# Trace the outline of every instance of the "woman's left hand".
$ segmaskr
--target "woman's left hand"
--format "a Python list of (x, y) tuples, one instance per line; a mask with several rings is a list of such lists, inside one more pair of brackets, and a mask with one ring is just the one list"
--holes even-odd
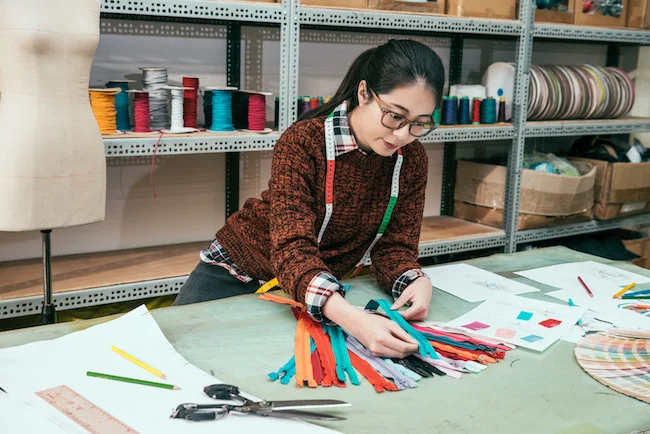
[(399, 309), (410, 302), (410, 306), (405, 310), (400, 312), (403, 317), (408, 320), (423, 320), (427, 318), (432, 295), (432, 286), (431, 282), (427, 276), (421, 276), (404, 289), (402, 293), (393, 304), (391, 308), (395, 310)]

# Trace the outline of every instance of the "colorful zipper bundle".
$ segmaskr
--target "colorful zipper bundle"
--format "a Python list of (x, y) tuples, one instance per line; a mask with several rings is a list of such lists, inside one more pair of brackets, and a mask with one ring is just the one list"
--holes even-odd
[(419, 352), (404, 359), (389, 359), (375, 356), (356, 339), (348, 335), (338, 326), (322, 324), (314, 321), (306, 311), (304, 305), (286, 297), (265, 293), (258, 298), (290, 306), (297, 320), (295, 351), (294, 356), (276, 372), (268, 374), (269, 378), (287, 385), (294, 376), (298, 387), (346, 387), (348, 381), (355, 386), (360, 384), (359, 375), (366, 379), (378, 392), (403, 390), (417, 387), (417, 383), (423, 378), (442, 376), (460, 379), (463, 374), (481, 372), (489, 365), (503, 359), (507, 351), (514, 347), (498, 342), (475, 337), (459, 330), (428, 324), (410, 324), (396, 311), (390, 309), (391, 303), (386, 300), (370, 300), (365, 309), (370, 312), (382, 309), (388, 318), (394, 321), (414, 338), (419, 344)]

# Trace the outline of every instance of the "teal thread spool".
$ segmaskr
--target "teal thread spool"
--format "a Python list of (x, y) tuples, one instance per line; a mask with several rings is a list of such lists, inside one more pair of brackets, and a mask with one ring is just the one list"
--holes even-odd
[(440, 107), (438, 107), (434, 110), (433, 115), (433, 120), (436, 125), (441, 125), (441, 111)]
[(467, 125), (471, 123), (470, 116), (470, 102), (468, 97), (466, 95), (460, 99), (458, 113), (459, 124)]
[(129, 89), (129, 81), (123, 80), (117, 80), (113, 81), (109, 81), (105, 84), (107, 88), (119, 87), (122, 91), (115, 95), (116, 123), (117, 130), (123, 131), (127, 131), (131, 130), (131, 126), (129, 110), (129, 97), (127, 92)]
[(496, 123), (497, 115), (497, 109), (496, 100), (492, 97), (487, 97), (481, 101), (480, 106), (480, 114), (481, 124), (492, 124)]

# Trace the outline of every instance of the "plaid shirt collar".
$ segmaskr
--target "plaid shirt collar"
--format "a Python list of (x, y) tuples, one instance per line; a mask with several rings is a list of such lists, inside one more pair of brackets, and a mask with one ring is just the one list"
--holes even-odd
[(348, 102), (345, 101), (335, 108), (331, 115), (335, 142), (335, 155), (336, 157), (352, 151), (357, 150), (364, 155), (368, 154), (360, 148), (358, 146), (350, 128), (347, 113)]

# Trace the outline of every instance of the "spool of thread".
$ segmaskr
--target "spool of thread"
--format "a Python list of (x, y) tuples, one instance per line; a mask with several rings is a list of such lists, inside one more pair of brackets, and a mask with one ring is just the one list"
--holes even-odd
[(145, 90), (149, 90), (150, 106), (150, 116), (151, 114), (150, 126), (152, 130), (161, 130), (166, 128), (168, 116), (167, 106), (168, 102), (168, 93), (166, 89), (168, 78), (167, 68), (140, 68), (143, 72), (143, 82)]
[(212, 90), (205, 90), (203, 94), (204, 118), (204, 124), (205, 129), (209, 130), (212, 124)]
[(501, 97), (499, 101), (498, 120), (498, 122), (504, 122), (506, 121), (505, 116), (506, 118), (505, 114), (506, 106), (505, 97)]
[(481, 101), (480, 112), (480, 118), (482, 124), (492, 124), (496, 123), (497, 115), (496, 110), (497, 112), (496, 100), (492, 97), (487, 97)]
[(182, 77), (182, 87), (191, 88), (184, 91), (183, 104), (183, 111), (184, 127), (196, 128), (198, 92), (199, 84), (199, 78), (193, 77)]
[(129, 109), (129, 98), (128, 94), (129, 86), (129, 81), (123, 80), (117, 80), (113, 81), (109, 81), (105, 84), (107, 88), (118, 88), (122, 91), (115, 95), (116, 123), (116, 128), (121, 131), (127, 131), (131, 130), (131, 123)]
[(433, 120), (436, 125), (441, 125), (441, 111), (440, 107), (438, 107), (434, 110), (433, 115)]
[(459, 123), (460, 124), (466, 125), (471, 123), (470, 112), (470, 103), (469, 98), (465, 96), (460, 99), (459, 106), (459, 111), (458, 115)]
[(210, 129), (213, 131), (225, 132), (234, 131), (235, 129), (233, 125), (232, 110), (233, 92), (230, 90), (212, 90), (212, 121)]
[(134, 95), (134, 127), (133, 132), (142, 133), (151, 132), (150, 125), (150, 115), (149, 96), (147, 91), (137, 90), (139, 91), (133, 91)]
[(249, 95), (248, 104), (248, 129), (254, 131), (263, 131), (266, 126), (266, 98), (264, 94), (253, 93)]
[(320, 104), (319, 98), (317, 97), (312, 97), (310, 101), (310, 109), (312, 109), (317, 108)]
[(279, 97), (275, 97), (274, 112), (274, 128), (277, 129), (279, 128), (279, 113), (280, 101)]
[(330, 96), (326, 96), (323, 100), (323, 104), (325, 104), (329, 103), (332, 97), (331, 94)]
[(187, 88), (171, 86), (167, 88), (170, 89), (172, 97), (171, 104), (171, 125), (169, 129), (171, 133), (177, 133), (186, 132), (184, 124), (184, 92), (189, 89)]
[(442, 125), (453, 125), (457, 124), (458, 102), (456, 97), (447, 97), (447, 99), (443, 100), (442, 119)]
[(122, 91), (120, 88), (109, 88), (107, 89), (90, 89), (89, 92), (91, 107), (97, 121), (99, 128), (101, 134), (111, 134), (116, 133), (116, 120), (115, 95)]
[(302, 100), (302, 113), (305, 113), (311, 110), (311, 99), (309, 96), (305, 96)]
[(480, 105), (481, 99), (477, 97), (476, 96), (473, 100), (472, 107), (472, 124), (476, 125), (480, 124)]
[(235, 129), (241, 130), (249, 128), (249, 121), (248, 117), (249, 113), (249, 94), (245, 92), (238, 91), (233, 93), (233, 120)]

